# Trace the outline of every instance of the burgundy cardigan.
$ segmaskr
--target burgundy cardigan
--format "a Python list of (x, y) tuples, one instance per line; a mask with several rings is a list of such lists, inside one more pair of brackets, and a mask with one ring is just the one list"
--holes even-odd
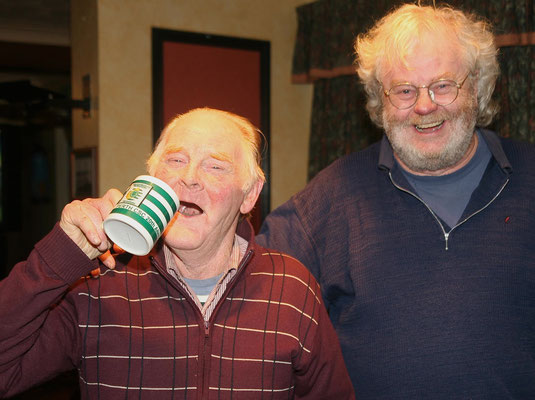
[(199, 309), (177, 281), (167, 273), (161, 242), (148, 256), (140, 257), (124, 254), (117, 256), (117, 269), (110, 270), (101, 265), (101, 277), (79, 279), (99, 264), (89, 260), (57, 225), (35, 248), (27, 260), (16, 265), (9, 276), (0, 285), (0, 397), (12, 395), (72, 368), (78, 369), (82, 399), (114, 399), (132, 397), (143, 399), (224, 399), (228, 398), (311, 399), (352, 399), (354, 395), (337, 338), (323, 304), (318, 284), (305, 267), (292, 257), (265, 249), (255, 244), (251, 225), (242, 221), (238, 233), (250, 243), (236, 275), (229, 284), (208, 323), (204, 323)]

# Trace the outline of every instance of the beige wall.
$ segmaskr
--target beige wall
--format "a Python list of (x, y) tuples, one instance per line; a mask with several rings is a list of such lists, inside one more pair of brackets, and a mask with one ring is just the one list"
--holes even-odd
[(92, 108), (90, 118), (82, 118), (82, 111), (78, 109), (73, 109), (72, 114), (73, 124), (73, 131), (72, 136), (74, 149), (80, 149), (99, 145), (99, 128), (98, 124), (99, 120), (98, 93), (99, 86), (98, 61), (97, 22), (97, 6), (95, 1), (71, 1), (71, 83), (72, 99), (82, 99), (82, 76), (89, 74), (91, 79), (90, 83)]
[(305, 185), (312, 90), (310, 85), (291, 85), (291, 64), (296, 28), (295, 7), (311, 0), (181, 0), (72, 0), (73, 97), (81, 96), (81, 76), (91, 72), (92, 92), (98, 108), (92, 111), (92, 120), (84, 120), (77, 111), (73, 116), (73, 141), (75, 148), (90, 145), (99, 145), (99, 193), (103, 194), (109, 187), (125, 188), (131, 178), (144, 172), (144, 161), (151, 151), (152, 137), (151, 27), (155, 27), (271, 41), (271, 194), (272, 208), (280, 204)]

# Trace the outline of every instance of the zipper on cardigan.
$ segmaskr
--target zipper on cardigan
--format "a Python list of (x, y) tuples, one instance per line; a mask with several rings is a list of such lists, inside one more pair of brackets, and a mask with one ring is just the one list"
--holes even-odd
[[(200, 398), (204, 398), (205, 394), (209, 392), (208, 383), (209, 379), (209, 375), (206, 369), (209, 364), (210, 352), (210, 321), (205, 320), (201, 312), (186, 291), (180, 284), (176, 285), (174, 280), (172, 284), (186, 300), (197, 312), (204, 325), (203, 349), (202, 354), (199, 354), (199, 359), (202, 360), (201, 370), (202, 375), (200, 387)], [(249, 250), (244, 256), (239, 264), (237, 273), (228, 284), (224, 293), (211, 315), (211, 320), (214, 319), (226, 297), (230, 291), (232, 286), (236, 279), (244, 273), (245, 267), (252, 257), (254, 252), (253, 250)], [(165, 270), (154, 257), (150, 256), (150, 260), (160, 273)]]
[[(228, 283), (226, 288), (218, 303), (216, 305), (210, 317), (210, 320), (213, 320), (218, 312), (228, 294), (231, 290), (233, 286), (235, 281), (242, 275), (246, 265), (251, 258), (254, 252), (253, 250), (249, 250), (244, 256), (238, 266), (237, 272)], [(210, 323), (209, 321), (205, 321), (206, 325), (205, 326), (205, 333), (208, 334), (209, 325)]]
[(208, 397), (207, 393), (209, 393), (209, 382), (210, 378), (209, 369), (211, 353), (210, 339), (209, 334), (209, 326), (205, 323), (205, 335), (203, 339), (203, 347), (202, 352), (199, 356), (199, 359), (202, 360), (202, 363), (200, 371), (202, 375), (202, 379), (200, 381), (200, 399), (205, 399), (203, 398)]
[(427, 203), (416, 194), (407, 189), (404, 188), (395, 183), (392, 176), (391, 171), (388, 172), (392, 184), (398, 189), (412, 196), (421, 202), (425, 206), (435, 219), (439, 225), (443, 233), (445, 241), (445, 248), (446, 252), (449, 249), (448, 244), (449, 237), (453, 230), (461, 225), (485, 209), (498, 197), (509, 182), (509, 177), (507, 179), (499, 190), (491, 200), (485, 205), (481, 208), (470, 215), (458, 223), (447, 232), (445, 230), (443, 225), (432, 209), (427, 205)]

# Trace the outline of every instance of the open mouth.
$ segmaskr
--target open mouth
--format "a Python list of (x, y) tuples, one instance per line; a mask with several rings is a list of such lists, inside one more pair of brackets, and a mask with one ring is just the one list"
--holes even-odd
[(437, 130), (443, 125), (444, 121), (443, 119), (442, 121), (427, 123), (428, 124), (423, 124), (415, 125), (416, 130), (421, 133), (428, 133), (433, 132)]
[(179, 213), (184, 216), (189, 217), (199, 215), (203, 213), (203, 211), (199, 206), (194, 203), (180, 201), (180, 206), (178, 210)]

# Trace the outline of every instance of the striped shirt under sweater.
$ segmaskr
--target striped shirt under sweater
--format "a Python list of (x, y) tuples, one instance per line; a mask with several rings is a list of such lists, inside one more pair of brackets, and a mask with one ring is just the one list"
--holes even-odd
[[(210, 399), (245, 398), (286, 399), (290, 398), (335, 399), (353, 398), (353, 392), (334, 331), (322, 303), (319, 287), (309, 272), (297, 261), (291, 257), (264, 249), (254, 244), (250, 224), (242, 225), (250, 244), (238, 269), (213, 311), (206, 325), (198, 306), (166, 268), (163, 246), (158, 246), (147, 258), (122, 254), (118, 256), (116, 270), (103, 269), (99, 279), (85, 278), (72, 285), (66, 296), (43, 319), (41, 315), (24, 326), (35, 324), (35, 333), (30, 333), (31, 346), (6, 328), (0, 328), (0, 396), (13, 393), (70, 367), (79, 368), (82, 399), (136, 398), (141, 399)], [(37, 300), (42, 292), (66, 291), (58, 285), (58, 281), (69, 282), (73, 267), (80, 269), (81, 256), (57, 226), (50, 235), (38, 244), (28, 261), (17, 265), (7, 281), (17, 278), (24, 288), (23, 300), (9, 310), (3, 305), (4, 296), (0, 293), (0, 319), (26, 314), (25, 308), (47, 308)], [(31, 283), (25, 284), (24, 270), (37, 270), (30, 276), (47, 276), (38, 290)], [(3, 283), (0, 292), (6, 294), (13, 285)]]

